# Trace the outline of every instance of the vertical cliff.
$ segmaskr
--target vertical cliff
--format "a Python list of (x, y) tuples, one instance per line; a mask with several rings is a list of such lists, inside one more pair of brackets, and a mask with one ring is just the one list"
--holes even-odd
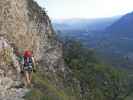
[(61, 45), (55, 39), (55, 35), (53, 30), (51, 24), (50, 20), (48, 16), (42, 8), (37, 5), (37, 3), (32, 0), (1, 0), (0, 3), (0, 35), (4, 35), (13, 45), (14, 43), (16, 47), (21, 49), (24, 50), (28, 49), (32, 50), (37, 61), (43, 62), (45, 65), (45, 67), (49, 67), (49, 69), (51, 69), (55, 66), (58, 66), (58, 63), (62, 55)]
[[(14, 55), (13, 47), (20, 49), (21, 49), (22, 52), (27, 49), (32, 50), (36, 60), (38, 69), (41, 73), (48, 77), (55, 82), (55, 83), (59, 81), (56, 77), (59, 73), (63, 78), (65, 75), (65, 70), (64, 63), (62, 57), (62, 45), (56, 40), (54, 31), (53, 30), (50, 20), (48, 16), (45, 12), (43, 8), (39, 7), (37, 3), (32, 0), (0, 0), (0, 37), (2, 38), (0, 42), (1, 44), (0, 51), (1, 57), (0, 64), (0, 69), (2, 74), (1, 78), (0, 91), (0, 100), (2, 96), (2, 94), (4, 94), (3, 98), (8, 97), (7, 99), (2, 99), (4, 100), (19, 100), (19, 99), (18, 96), (22, 96), (23, 96), (25, 91), (28, 91), (25, 89), (19, 89), (13, 88), (13, 86), (15, 81), (18, 85), (21, 79), (18, 74), (19, 74), (19, 65), (16, 66), (17, 63), (15, 53)], [(8, 86), (5, 90), (5, 91), (9, 90), (7, 94), (7, 92), (2, 92), (4, 87), (4, 86)], [(4, 43), (10, 46), (6, 46), (2, 47), (3, 43)], [(8, 84), (2, 85), (5, 84), (1, 82), (7, 82), (12, 84)], [(10, 96), (9, 93), (14, 93), (14, 95)], [(14, 89), (16, 92), (12, 92), (12, 89)], [(6, 58), (2, 55), (7, 55)], [(17, 92), (19, 94), (20, 92), (20, 95), (17, 96)], [(15, 98), (10, 98), (10, 97), (14, 97)], [(3, 81), (6, 80), (7, 78), (7, 81)]]

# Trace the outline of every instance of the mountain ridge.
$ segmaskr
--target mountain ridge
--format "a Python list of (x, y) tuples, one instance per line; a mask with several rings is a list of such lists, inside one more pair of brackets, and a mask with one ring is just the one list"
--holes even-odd
[(105, 32), (108, 33), (121, 34), (123, 34), (124, 35), (133, 33), (133, 28), (132, 30), (133, 22), (133, 12), (132, 12), (130, 13), (129, 13), (120, 18), (120, 19), (112, 24), (112, 25), (105, 29)]

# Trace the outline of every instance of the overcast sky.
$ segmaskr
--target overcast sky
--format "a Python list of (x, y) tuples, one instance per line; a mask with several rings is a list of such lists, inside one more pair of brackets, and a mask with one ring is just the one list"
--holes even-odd
[(133, 11), (133, 0), (36, 0), (42, 7), (46, 8), (47, 12), (48, 10), (48, 15), (53, 19), (58, 19), (75, 18), (91, 18), (108, 17), (120, 15)]

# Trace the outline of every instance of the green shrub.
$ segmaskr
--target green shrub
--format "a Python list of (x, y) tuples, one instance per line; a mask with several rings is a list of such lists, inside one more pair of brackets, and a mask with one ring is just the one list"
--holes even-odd
[(45, 76), (45, 78), (39, 73), (35, 74), (34, 73), (33, 78), (35, 87), (25, 96), (26, 100), (75, 100), (77, 99), (72, 99), (75, 97), (71, 97), (68, 95), (67, 94), (64, 89), (60, 90), (62, 89), (58, 89), (58, 87), (57, 87), (51, 83), (49, 81)]
[(125, 97), (129, 91), (129, 81), (126, 73), (117, 69), (113, 68), (108, 65), (106, 65), (102, 64), (95, 53), (95, 50), (84, 47), (79, 41), (78, 41), (69, 40), (64, 42), (64, 58), (66, 63), (72, 71), (75, 78), (76, 77), (80, 82), (81, 89), (82, 95), (82, 99), (85, 100), (122, 100), (124, 99), (124, 95)]

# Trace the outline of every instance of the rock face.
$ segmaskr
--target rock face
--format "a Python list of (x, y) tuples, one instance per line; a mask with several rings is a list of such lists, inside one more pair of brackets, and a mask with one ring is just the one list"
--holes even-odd
[(20, 68), (17, 59), (16, 61), (16, 57), (13, 52), (13, 49), (7, 40), (2, 37), (0, 37), (0, 100), (23, 100), (22, 97), (29, 91), (26, 89), (22, 89), (24, 88), (20, 87), (22, 81), (21, 80)]
[[(10, 52), (8, 56), (9, 60), (6, 61), (3, 56), (4, 61), (0, 60), (0, 76), (1, 74), (0, 81), (0, 100), (21, 100), (21, 98), (27, 90), (23, 89), (18, 89), (12, 88), (13, 83), (19, 84), (20, 80), (20, 76), (16, 81), (19, 71), (19, 66), (16, 66), (16, 60), (15, 55), (13, 52), (12, 44), (17, 48), (21, 49), (23, 51), (29, 49), (27, 50), (32, 50), (36, 60), (40, 64), (37, 66), (41, 66), (40, 69), (44, 72), (50, 73), (53, 72), (53, 73), (62, 72), (64, 73), (65, 69), (64, 64), (62, 58), (62, 47), (60, 43), (55, 39), (55, 35), (51, 25), (50, 19), (43, 9), (38, 6), (37, 3), (32, 0), (0, 0), (0, 37), (4, 38), (1, 43), (5, 42), (8, 46), (4, 47), (4, 49), (1, 45), (1, 50), (0, 54), (2, 57), (2, 52), (5, 52), (6, 49)], [(11, 94), (13, 98), (11, 98)], [(16, 92), (11, 92), (14, 91)], [(15, 95), (12, 94), (17, 94)]]

